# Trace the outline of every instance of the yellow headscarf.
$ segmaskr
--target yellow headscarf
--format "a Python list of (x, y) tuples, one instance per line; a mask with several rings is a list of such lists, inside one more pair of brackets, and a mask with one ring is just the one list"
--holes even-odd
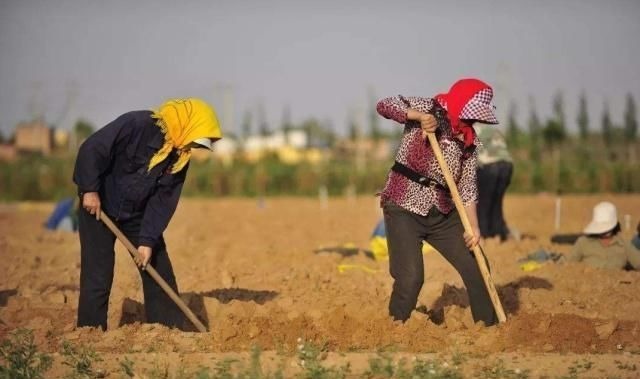
[(184, 150), (185, 146), (199, 138), (223, 138), (214, 108), (201, 99), (193, 98), (186, 99), (172, 99), (167, 101), (154, 111), (152, 117), (158, 120), (156, 124), (160, 127), (165, 138), (164, 144), (151, 159), (149, 166), (149, 170), (164, 160), (174, 148), (178, 150), (178, 159), (171, 169), (171, 173), (179, 172), (189, 161), (191, 154), (190, 149)]

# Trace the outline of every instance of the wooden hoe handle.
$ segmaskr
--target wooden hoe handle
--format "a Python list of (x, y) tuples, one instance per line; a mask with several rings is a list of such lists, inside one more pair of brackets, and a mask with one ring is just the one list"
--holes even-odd
[[(207, 332), (206, 328), (187, 306), (183, 301), (149, 263), (144, 270), (149, 274), (182, 311), (186, 316), (200, 332)], [(135, 247), (104, 212), (100, 212), (100, 218), (103, 222), (127, 249), (134, 260), (140, 260), (138, 251)]]
[[(473, 231), (470, 224), (466, 211), (462, 202), (456, 185), (444, 158), (436, 137), (434, 133), (427, 133), (428, 138), (442, 171), (456, 208), (460, 216), (464, 229), (468, 234), (473, 235)], [(480, 249), (479, 244), (473, 247), (473, 254), (478, 265), (496, 313), (499, 322), (506, 322), (506, 316), (496, 290), (491, 276), (486, 263), (485, 258)]]

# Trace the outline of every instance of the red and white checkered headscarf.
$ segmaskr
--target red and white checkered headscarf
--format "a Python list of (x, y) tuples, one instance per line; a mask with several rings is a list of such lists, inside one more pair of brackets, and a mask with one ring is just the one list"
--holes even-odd
[(436, 95), (435, 99), (447, 110), (447, 114), (454, 134), (462, 133), (464, 137), (465, 146), (469, 146), (473, 144), (475, 133), (470, 123), (463, 121), (465, 120), (474, 121), (491, 124), (497, 124), (498, 122), (494, 112), (494, 107), (491, 102), (493, 95), (493, 90), (489, 85), (477, 79), (469, 78), (471, 79), (462, 79), (453, 84), (448, 93)]

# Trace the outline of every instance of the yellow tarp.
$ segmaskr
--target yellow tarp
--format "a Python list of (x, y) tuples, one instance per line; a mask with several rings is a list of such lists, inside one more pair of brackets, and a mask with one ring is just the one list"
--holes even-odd
[[(373, 254), (376, 260), (388, 260), (388, 252), (387, 241), (385, 237), (375, 236), (370, 241), (370, 250)], [(423, 241), (422, 252), (424, 254), (435, 251), (435, 250), (431, 245)]]

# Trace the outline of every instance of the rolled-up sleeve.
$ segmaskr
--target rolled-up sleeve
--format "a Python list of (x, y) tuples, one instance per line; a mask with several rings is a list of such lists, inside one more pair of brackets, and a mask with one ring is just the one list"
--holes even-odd
[(139, 245), (152, 247), (156, 244), (167, 227), (177, 207), (189, 164), (187, 164), (182, 170), (175, 174), (171, 175), (170, 181), (164, 182), (160, 179), (158, 187), (147, 203), (144, 214), (139, 239)]
[(382, 117), (393, 120), (401, 124), (405, 124), (407, 121), (407, 113), (408, 109), (412, 109), (426, 113), (430, 112), (433, 107), (433, 99), (429, 98), (415, 97), (404, 97), (400, 95), (396, 96), (390, 97), (381, 100), (377, 103), (376, 110)]
[(130, 128), (126, 127), (130, 119), (127, 115), (123, 115), (100, 129), (88, 137), (81, 145), (78, 152), (74, 168), (73, 179), (77, 186), (80, 193), (89, 192), (96, 192), (100, 189), (102, 177), (105, 172), (109, 167), (113, 159), (113, 153), (117, 145), (127, 140), (130, 134)]

